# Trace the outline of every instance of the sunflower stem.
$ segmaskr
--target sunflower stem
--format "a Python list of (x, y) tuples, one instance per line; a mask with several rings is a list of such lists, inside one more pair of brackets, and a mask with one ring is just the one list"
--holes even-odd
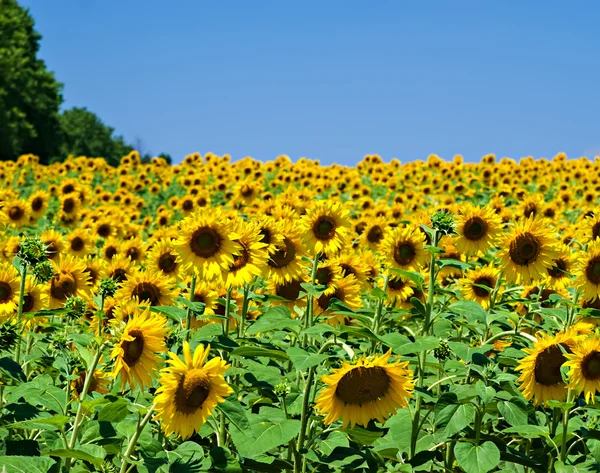
[(233, 287), (229, 287), (227, 290), (226, 296), (225, 307), (225, 318), (223, 328), (223, 336), (227, 338), (229, 337), (230, 315), (231, 296)]
[[(71, 438), (68, 445), (69, 450), (73, 449), (76, 442), (79, 428), (81, 424), (83, 413), (83, 403), (88, 393), (94, 374), (96, 368), (102, 355), (102, 350), (105, 344), (101, 344), (98, 348), (97, 352), (87, 372), (83, 388), (79, 397), (79, 403), (73, 427)], [(65, 465), (65, 470), (68, 472), (73, 458), (67, 458)]]
[(565, 463), (567, 456), (567, 448), (566, 448), (568, 428), (569, 420), (569, 416), (571, 408), (572, 397), (573, 391), (569, 389), (567, 399), (567, 403), (569, 406), (563, 409), (562, 426), (561, 451), (561, 461)]
[(138, 425), (136, 430), (129, 442), (127, 449), (123, 457), (120, 473), (124, 473), (127, 471), (127, 467), (129, 463), (130, 457), (134, 450), (137, 444), (138, 439), (146, 425), (149, 421), (153, 412), (155, 406), (153, 403), (150, 407), (148, 411), (140, 423), (138, 419)]
[[(430, 330), (432, 311), (433, 313), (433, 308), (435, 291), (436, 273), (435, 262), (436, 264), (436, 253), (432, 251), (430, 262), (430, 273), (429, 277), (428, 298), (426, 310), (426, 315), (424, 329), (424, 335), (428, 334)], [(434, 235), (433, 246), (437, 248), (439, 241), (439, 233), (437, 230)]]
[[(27, 263), (23, 260), (21, 260), (20, 281), (19, 299), (18, 306), (18, 321), (20, 325), (22, 323), (22, 319), (24, 302), (25, 290), (25, 286), (27, 270)], [(21, 333), (17, 340), (16, 351), (16, 363), (19, 364), (20, 362), (21, 348), (21, 340), (25, 330), (23, 329)]]
[(102, 338), (102, 330), (103, 326), (102, 325), (105, 317), (104, 308), (104, 294), (102, 293), (100, 297), (100, 306), (99, 310), (100, 312), (100, 316), (98, 322), (98, 337)]
[(241, 317), (240, 323), (238, 329), (238, 338), (243, 338), (245, 329), (245, 322), (247, 315), (249, 304), (249, 299), (250, 285), (245, 283), (243, 297), (244, 297), (243, 302)]
[[(311, 327), (313, 323), (313, 316), (314, 298), (311, 294), (307, 294), (307, 305), (305, 315), (305, 330)], [(319, 253), (315, 253), (311, 271), (311, 284), (314, 286), (316, 279), (317, 268), (320, 255)], [(303, 345), (306, 345), (308, 341), (308, 336), (305, 335)]]
[[(186, 320), (186, 327), (187, 331), (186, 336), (186, 341), (190, 342), (189, 340), (191, 333), (191, 323), (192, 311), (189, 305), (187, 309)], [(196, 282), (196, 275), (195, 270), (192, 274), (189, 299), (190, 303), (194, 301)]]
[(303, 462), (301, 452), (304, 446), (306, 435), (306, 430), (310, 414), (309, 409), (310, 393), (312, 386), (315, 369), (315, 367), (311, 367), (309, 370), (307, 379), (305, 383), (301, 415), (301, 427), (299, 435), (296, 456), (295, 454), (294, 469), (295, 473), (299, 473), (302, 469), (302, 464)]

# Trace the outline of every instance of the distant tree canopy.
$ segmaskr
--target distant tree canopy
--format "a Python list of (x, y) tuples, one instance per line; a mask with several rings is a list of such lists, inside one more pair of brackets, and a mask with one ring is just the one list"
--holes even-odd
[[(68, 155), (102, 157), (115, 166), (122, 156), (133, 150), (134, 146), (127, 144), (122, 136), (115, 136), (113, 128), (104, 124), (98, 116), (84, 108), (77, 107), (59, 112), (62, 101), (62, 84), (56, 81), (53, 73), (47, 70), (45, 62), (37, 57), (41, 35), (35, 31), (33, 19), (28, 10), (20, 6), (16, 0), (0, 0), (0, 160), (16, 159), (19, 155), (31, 153), (39, 156), (42, 163), (65, 159)], [(146, 152), (141, 159), (147, 163), (153, 155)], [(158, 155), (171, 162), (170, 155), (162, 153)]]

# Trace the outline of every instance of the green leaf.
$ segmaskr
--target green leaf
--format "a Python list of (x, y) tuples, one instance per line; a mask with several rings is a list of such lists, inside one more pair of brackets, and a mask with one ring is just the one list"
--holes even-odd
[(98, 421), (115, 422), (119, 422), (125, 419), (129, 413), (128, 407), (129, 403), (124, 399), (118, 399), (118, 400), (109, 404), (105, 406), (99, 411), (98, 416)]
[(506, 421), (508, 423), (512, 426), (519, 426), (526, 425), (528, 421), (528, 417), (525, 406), (520, 405), (515, 402), (511, 401), (502, 401), (497, 403), (497, 407), (499, 411)]
[(25, 375), (20, 365), (8, 357), (2, 357), (0, 360), (0, 370), (5, 373), (9, 377), (18, 381), (25, 381), (26, 379)]
[(177, 323), (181, 323), (185, 319), (187, 315), (187, 311), (181, 308), (170, 306), (150, 306), (150, 311), (160, 313)]
[(417, 272), (407, 271), (395, 268), (388, 268), (393, 272), (407, 279), (415, 284), (419, 290), (422, 290), (425, 281), (424, 276)]
[(300, 325), (300, 321), (291, 318), (289, 309), (284, 306), (276, 306), (270, 308), (251, 325), (246, 332), (249, 335), (253, 335), (265, 333), (271, 331), (288, 329), (296, 331)]
[(210, 323), (199, 328), (194, 334), (193, 339), (196, 340), (203, 340), (210, 339), (213, 337), (222, 335), (223, 331), (222, 325), (218, 323)]
[(19, 422), (8, 425), (7, 428), (37, 429), (44, 430), (52, 430), (59, 429), (65, 425), (71, 418), (67, 416), (55, 415), (56, 416), (42, 417), (37, 418)]
[(362, 445), (372, 445), (375, 441), (383, 436), (383, 430), (368, 430), (357, 425), (352, 428), (347, 430), (346, 432), (351, 439), (353, 441)]
[(57, 462), (47, 456), (40, 457), (22, 456), (0, 456), (0, 471), (4, 470), (8, 473), (46, 473), (51, 470), (52, 466)]
[(248, 458), (255, 458), (268, 451), (282, 444), (286, 444), (300, 432), (300, 420), (285, 420), (278, 423), (261, 422), (252, 424), (250, 430), (246, 432), (242, 432), (238, 429), (234, 428), (230, 430), (233, 441), (241, 456)]
[(495, 392), (494, 388), (485, 385), (485, 383), (480, 379), (475, 385), (478, 395), (482, 401), (483, 405), (486, 405), (493, 400), (496, 392)]
[(456, 458), (460, 466), (464, 469), (465, 473), (487, 473), (496, 467), (500, 461), (500, 453), (494, 442), (487, 441), (482, 444), (477, 446), (466, 442), (460, 442), (455, 445), (454, 452)]
[(398, 334), (391, 333), (382, 336), (381, 338), (383, 342), (391, 348), (395, 354), (404, 355), (423, 352), (427, 350), (431, 350), (438, 347), (440, 343), (439, 338), (431, 336), (417, 336), (413, 342), (408, 337)]
[(539, 426), (531, 425), (518, 425), (503, 430), (502, 433), (508, 433), (517, 434), (522, 437), (530, 439), (544, 437), (549, 437), (548, 428)]
[(285, 361), (289, 361), (288, 355), (284, 352), (279, 350), (262, 348), (263, 347), (254, 347), (247, 346), (235, 348), (231, 353), (231, 356), (248, 357), (266, 357), (271, 359)]
[(447, 436), (451, 436), (461, 431), (466, 427), (473, 422), (475, 415), (475, 406), (470, 403), (449, 406), (442, 411), (440, 415), (436, 416), (436, 421), (440, 421), (441, 425), (446, 424), (445, 433)]
[(73, 449), (57, 449), (48, 453), (48, 456), (64, 458), (72, 458), (87, 461), (97, 466), (101, 466), (106, 455), (106, 451), (100, 446), (89, 444), (84, 445), (80, 445)]
[(318, 298), (323, 294), (326, 289), (327, 291), (327, 286), (321, 285), (314, 285), (310, 283), (301, 283), (301, 286), (308, 295), (312, 295), (314, 297)]
[(302, 371), (312, 367), (320, 364), (329, 357), (328, 355), (322, 354), (310, 353), (306, 351), (301, 348), (295, 346), (291, 347), (287, 350), (287, 354), (292, 361), (295, 369)]
[(246, 413), (246, 411), (240, 404), (235, 395), (228, 397), (223, 403), (217, 405), (217, 407), (229, 420), (235, 427), (242, 431), (249, 430), (250, 426)]
[(334, 431), (329, 434), (328, 437), (321, 442), (321, 451), (326, 455), (330, 455), (336, 447), (349, 447), (349, 443), (348, 436), (342, 432), (338, 431)]
[(486, 319), (487, 313), (477, 302), (473, 301), (462, 300), (453, 304), (449, 306), (448, 310), (453, 313), (458, 315), (462, 315), (468, 322), (473, 324), (477, 322), (484, 323)]

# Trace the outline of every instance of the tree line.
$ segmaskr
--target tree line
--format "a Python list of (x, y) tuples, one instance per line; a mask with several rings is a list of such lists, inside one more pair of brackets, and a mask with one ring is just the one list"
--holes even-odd
[[(15, 0), (0, 0), (0, 160), (14, 160), (21, 155), (30, 153), (39, 156), (42, 163), (47, 163), (64, 160), (68, 155), (98, 157), (104, 157), (109, 164), (117, 165), (121, 157), (136, 149), (140, 151), (140, 143), (130, 144), (111, 127), (105, 124), (96, 114), (84, 107), (77, 107), (61, 110), (63, 86), (47, 68), (45, 62), (38, 57), (41, 36), (34, 28), (34, 21), (28, 9), (24, 8)], [(166, 153), (158, 154), (170, 163), (172, 158)], [(149, 161), (151, 156), (149, 152), (142, 155), (142, 161)]]

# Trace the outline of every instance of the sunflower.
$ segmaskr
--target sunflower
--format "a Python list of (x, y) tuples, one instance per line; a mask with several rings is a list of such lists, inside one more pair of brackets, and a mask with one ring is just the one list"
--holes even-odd
[(154, 272), (159, 272), (168, 277), (178, 278), (178, 275), (181, 269), (181, 264), (178, 260), (178, 255), (172, 240), (167, 238), (165, 238), (158, 241), (149, 252), (145, 264), (147, 271)]
[(469, 256), (484, 253), (493, 246), (502, 228), (502, 223), (499, 217), (490, 206), (481, 207), (469, 205), (455, 218), (457, 236), (455, 240), (457, 249), (462, 253)]
[(381, 245), (381, 249), (383, 261), (388, 267), (406, 270), (418, 270), (426, 264), (429, 258), (429, 254), (425, 249), (425, 237), (418, 227), (411, 226), (404, 228), (396, 228), (388, 232)]
[(357, 310), (361, 308), (362, 304), (361, 295), (361, 286), (354, 276), (346, 276), (338, 281), (333, 288), (333, 293), (323, 294), (315, 300), (314, 308), (315, 314), (320, 314), (327, 317), (326, 323), (333, 326), (336, 326), (344, 322), (346, 316), (328, 308), (332, 299), (336, 299), (343, 303), (352, 310)]
[(165, 338), (169, 332), (166, 326), (166, 319), (158, 315), (150, 313), (149, 308), (142, 312), (136, 311), (131, 317), (124, 328), (119, 341), (112, 350), (111, 356), (115, 361), (112, 375), (113, 379), (120, 375), (121, 379), (121, 387), (123, 391), (128, 383), (132, 390), (137, 385), (143, 391), (146, 387), (151, 385), (153, 375), (158, 369), (161, 358), (158, 354), (166, 351)]
[(46, 285), (37, 284), (35, 278), (28, 276), (26, 278), (23, 303), (23, 314), (29, 313), (33, 314), (43, 309), (48, 308), (49, 297), (48, 296), (48, 289)]
[(414, 292), (414, 288), (409, 281), (401, 276), (395, 274), (391, 274), (388, 278), (386, 289), (386, 293), (390, 296), (392, 302), (405, 303), (410, 300)]
[(103, 256), (106, 261), (110, 262), (113, 258), (121, 253), (121, 241), (115, 238), (110, 238), (105, 241), (104, 245), (101, 250)]
[(256, 221), (255, 222), (259, 236), (260, 236), (259, 241), (267, 245), (266, 250), (270, 255), (277, 251), (279, 245), (283, 243), (284, 237), (282, 233), (282, 224), (273, 218), (265, 215)]
[(89, 276), (88, 284), (95, 290), (99, 287), (102, 278), (104, 278), (106, 273), (106, 264), (104, 260), (89, 255), (84, 259), (85, 265), (85, 271)]
[(595, 394), (600, 388), (600, 335), (596, 333), (587, 338), (579, 340), (577, 344), (573, 347), (571, 354), (565, 355), (568, 361), (564, 364), (569, 368), (568, 377), (569, 387), (574, 390), (577, 394), (584, 392), (586, 403), (595, 403)]
[(170, 352), (169, 366), (163, 369), (159, 381), (160, 385), (156, 392), (155, 403), (156, 414), (155, 419), (161, 421), (161, 426), (166, 435), (175, 434), (184, 439), (188, 438), (198, 431), (218, 404), (224, 402), (225, 398), (232, 394), (233, 390), (226, 382), (223, 374), (230, 366), (222, 358), (214, 357), (207, 362), (210, 351), (210, 345), (206, 346), (198, 345), (192, 355), (190, 344), (186, 340), (183, 347), (184, 362), (174, 352)]
[(329, 295), (334, 293), (336, 285), (343, 277), (341, 267), (330, 261), (324, 261), (326, 262), (319, 263), (315, 275), (315, 284), (327, 287), (323, 290), (323, 295)]
[(31, 194), (28, 200), (30, 213), (33, 218), (37, 219), (43, 216), (48, 206), (49, 196), (47, 192), (43, 190), (39, 190)]
[(85, 271), (86, 267), (84, 261), (75, 258), (70, 255), (65, 256), (61, 256), (58, 263), (54, 262), (54, 274), (49, 283), (49, 305), (50, 309), (61, 308), (69, 297), (84, 296), (90, 292), (91, 288), (89, 284), (89, 276)]
[(240, 253), (241, 246), (235, 240), (239, 237), (232, 231), (232, 222), (218, 209), (201, 209), (185, 219), (181, 224), (180, 235), (174, 244), (182, 262), (187, 266), (191, 265), (200, 278), (209, 280), (215, 277), (220, 277), (234, 262), (234, 256)]
[[(92, 377), (88, 390), (88, 394), (92, 392), (96, 392), (100, 394), (106, 394), (109, 390), (109, 375), (99, 370), (95, 370)], [(77, 376), (71, 383), (71, 387), (74, 397), (79, 398), (83, 390), (87, 372), (82, 369), (75, 373)]]
[(268, 254), (266, 250), (267, 244), (260, 242), (260, 236), (253, 224), (241, 223), (235, 227), (235, 232), (239, 237), (237, 241), (241, 248), (238, 255), (234, 255), (234, 261), (229, 267), (226, 273), (225, 283), (226, 287), (240, 287), (251, 282), (254, 277), (260, 277), (265, 269), (268, 257)]
[(407, 398), (413, 397), (411, 392), (414, 388), (413, 373), (408, 367), (408, 362), (388, 363), (391, 354), (391, 350), (384, 355), (371, 359), (363, 357), (353, 364), (342, 362), (342, 367), (334, 370), (332, 374), (322, 376), (322, 381), (327, 385), (319, 394), (316, 400), (315, 408), (319, 414), (325, 416), (324, 423), (330, 424), (341, 418), (343, 429), (349, 424), (352, 428), (357, 424), (366, 427), (371, 419), (376, 419), (380, 422), (384, 422), (387, 418), (396, 413), (396, 408), (408, 406)]
[(468, 271), (464, 278), (460, 281), (461, 291), (465, 299), (474, 301), (480, 304), (484, 309), (488, 309), (490, 304), (492, 294), (498, 282), (499, 272), (492, 264), (488, 266)]
[(78, 257), (84, 257), (88, 253), (94, 248), (94, 243), (91, 238), (91, 234), (89, 230), (80, 228), (71, 232), (67, 235), (66, 240), (67, 251), (71, 254)]
[(572, 331), (560, 332), (554, 337), (540, 332), (536, 336), (537, 340), (532, 349), (523, 349), (528, 355), (519, 360), (519, 364), (515, 369), (522, 372), (517, 381), (520, 383), (519, 389), (528, 401), (533, 399), (535, 406), (550, 400), (565, 401), (567, 396), (567, 387), (562, 378), (561, 368), (567, 360), (566, 355), (572, 353), (577, 336), (576, 332)]
[(3, 211), (6, 215), (8, 219), (8, 223), (18, 228), (28, 224), (29, 222), (29, 206), (26, 200), (19, 199), (15, 199), (4, 203)]
[(131, 238), (126, 240), (121, 243), (121, 252), (131, 260), (139, 264), (144, 259), (145, 255), (145, 246), (143, 242), (140, 238)]
[(367, 220), (359, 239), (360, 245), (364, 248), (369, 248), (374, 250), (378, 249), (384, 238), (387, 226), (385, 217), (378, 217)]
[(584, 218), (579, 231), (579, 240), (584, 244), (593, 241), (600, 238), (600, 212), (598, 210), (589, 215)]
[(273, 279), (268, 286), (268, 293), (277, 296), (281, 300), (273, 300), (273, 305), (284, 305), (291, 309), (295, 306), (302, 307), (306, 307), (306, 298), (300, 296), (304, 291), (301, 284), (307, 282), (307, 277), (301, 275), (290, 280), (277, 282)]
[(46, 252), (48, 259), (52, 260), (57, 261), (65, 249), (63, 237), (60, 233), (53, 229), (42, 232), (40, 238), (47, 248)]
[(557, 254), (555, 260), (554, 258), (552, 267), (547, 270), (547, 276), (545, 282), (550, 286), (556, 288), (563, 288), (569, 286), (571, 281), (571, 273), (573, 270), (574, 263), (570, 248), (564, 244), (560, 244), (557, 248)]
[(123, 300), (135, 297), (139, 299), (140, 304), (154, 306), (166, 306), (171, 305), (176, 294), (176, 290), (171, 287), (172, 280), (158, 273), (151, 273), (147, 271), (135, 270), (122, 284), (121, 288), (116, 292), (115, 297), (118, 300)]
[(12, 315), (17, 311), (19, 300), (19, 273), (10, 263), (0, 263), (0, 317), (3, 318)]
[(547, 270), (553, 266), (553, 260), (556, 259), (555, 241), (548, 226), (547, 220), (530, 218), (517, 223), (504, 241), (501, 249), (497, 255), (502, 261), (504, 273), (507, 281), (511, 283), (521, 283), (528, 284), (542, 278), (547, 274)]
[(306, 214), (302, 217), (301, 225), (306, 246), (316, 254), (323, 253), (330, 255), (337, 254), (342, 248), (350, 232), (349, 212), (345, 209), (342, 203), (329, 200), (316, 202), (312, 207), (307, 209)]
[(595, 300), (600, 294), (600, 241), (594, 241), (589, 243), (586, 251), (582, 253), (579, 259), (575, 278), (573, 285), (582, 291), (582, 296), (584, 300), (591, 301)]
[(283, 239), (281, 243), (276, 246), (276, 251), (270, 254), (267, 264), (267, 277), (277, 283), (282, 283), (285, 281), (289, 281), (302, 274), (305, 268), (302, 258), (306, 253), (305, 247), (302, 243), (299, 231), (292, 223), (287, 223), (283, 226), (282, 233)]
[(134, 272), (138, 267), (131, 259), (124, 255), (118, 255), (113, 258), (107, 266), (107, 277), (108, 277), (114, 280), (118, 283), (121, 283), (129, 278)]

